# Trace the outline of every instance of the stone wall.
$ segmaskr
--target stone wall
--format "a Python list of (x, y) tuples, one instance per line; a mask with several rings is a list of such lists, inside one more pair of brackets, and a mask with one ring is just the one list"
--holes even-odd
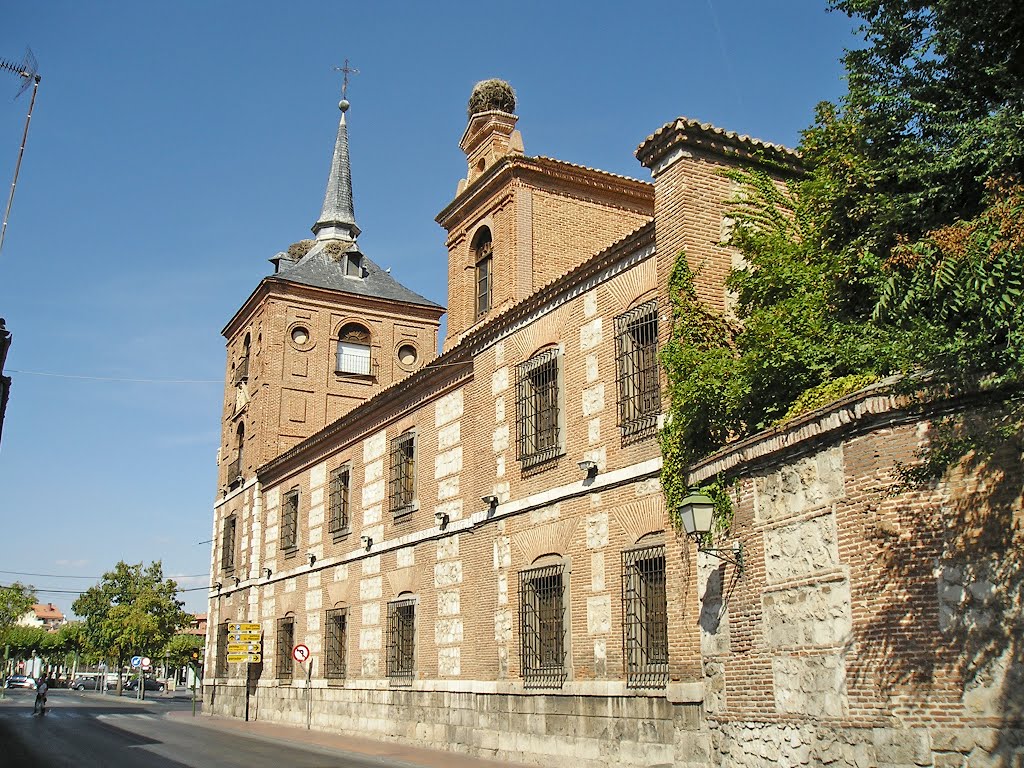
[[(725, 767), (794, 766), (880, 767), (913, 766), (1024, 766), (1024, 575), (1020, 566), (1024, 479), (1019, 448), (1009, 445), (991, 457), (970, 457), (928, 488), (899, 487), (894, 467), (914, 462), (933, 429), (927, 408), (913, 411), (880, 384), (788, 426), (759, 435), (707, 459), (693, 470), (696, 481), (722, 473), (734, 479), (735, 525), (720, 545), (742, 542), (746, 561), (742, 575), (705, 554), (698, 573), (706, 617), (701, 622), (705, 677), (705, 702), (717, 765)], [(956, 409), (949, 401), (933, 404), (936, 410)]]
[[(313, 729), (405, 742), (531, 765), (549, 765), (552, 758), (569, 758), (578, 768), (601, 768), (605, 766), (677, 766), (681, 768), (705, 768), (710, 762), (710, 736), (701, 727), (700, 703), (671, 703), (663, 696), (591, 696), (514, 694), (316, 686), (307, 691), (300, 683), (293, 686), (260, 685), (251, 691), (249, 718), (305, 726), (308, 712)], [(238, 717), (245, 716), (244, 687), (234, 684), (205, 687), (208, 711)]]

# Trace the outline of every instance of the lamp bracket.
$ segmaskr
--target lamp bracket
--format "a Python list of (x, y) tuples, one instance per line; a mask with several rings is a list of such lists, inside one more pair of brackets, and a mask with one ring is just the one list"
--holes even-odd
[(698, 546), (698, 551), (704, 553), (709, 554), (736, 567), (741, 575), (744, 569), (744, 554), (742, 542), (737, 542), (730, 547), (726, 548), (715, 548)]

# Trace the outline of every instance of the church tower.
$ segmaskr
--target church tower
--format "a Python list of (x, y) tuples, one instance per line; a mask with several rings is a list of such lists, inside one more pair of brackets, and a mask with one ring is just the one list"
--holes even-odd
[(475, 86), (468, 104), (468, 123), (459, 145), (467, 157), (467, 177), (459, 182), (455, 198), (436, 218), (448, 233), (449, 268), (448, 323), (444, 349), (451, 349), (469, 332), (603, 249), (652, 220), (654, 209), (654, 190), (650, 183), (545, 157), (528, 157), (517, 124), (515, 93), (508, 83), (495, 79), (482, 81)]
[(355, 221), (346, 115), (350, 105), (343, 92), (338, 130), (321, 213), (312, 228), (314, 239), (301, 240), (271, 259), (275, 272), (264, 278), (222, 331), (228, 346), (219, 479), (220, 492), (225, 495), (246, 484), (256, 469), (421, 367), (436, 355), (439, 324), (444, 308), (403, 286), (360, 251), (357, 241), (360, 231)]

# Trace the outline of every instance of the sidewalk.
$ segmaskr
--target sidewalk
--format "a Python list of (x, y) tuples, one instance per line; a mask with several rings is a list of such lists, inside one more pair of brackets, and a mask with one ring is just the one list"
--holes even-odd
[(390, 742), (306, 729), (302, 727), (259, 721), (249, 721), (216, 715), (198, 715), (193, 717), (189, 711), (174, 711), (166, 713), (164, 717), (179, 722), (222, 731), (230, 731), (254, 738), (276, 742), (291, 742), (301, 746), (313, 747), (384, 760), (399, 761), (409, 766), (419, 768), (526, 768), (520, 764), (473, 757), (461, 753), (416, 747), (396, 742)]

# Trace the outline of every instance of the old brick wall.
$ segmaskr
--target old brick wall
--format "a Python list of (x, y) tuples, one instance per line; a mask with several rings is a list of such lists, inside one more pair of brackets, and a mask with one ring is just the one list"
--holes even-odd
[(933, 424), (926, 414), (910, 416), (896, 398), (877, 392), (853, 397), (786, 430), (780, 428), (717, 455), (696, 469), (698, 476), (724, 470), (737, 479), (732, 537), (745, 545), (745, 568), (742, 575), (705, 555), (700, 583), (707, 711), (721, 765), (1017, 766), (1024, 755), (1024, 650), (1020, 632), (1024, 589), (1019, 560), (1006, 555), (1020, 549), (1023, 474), (1018, 450), (1011, 447), (988, 462), (967, 462), (929, 489), (892, 491), (896, 465), (913, 463)]

